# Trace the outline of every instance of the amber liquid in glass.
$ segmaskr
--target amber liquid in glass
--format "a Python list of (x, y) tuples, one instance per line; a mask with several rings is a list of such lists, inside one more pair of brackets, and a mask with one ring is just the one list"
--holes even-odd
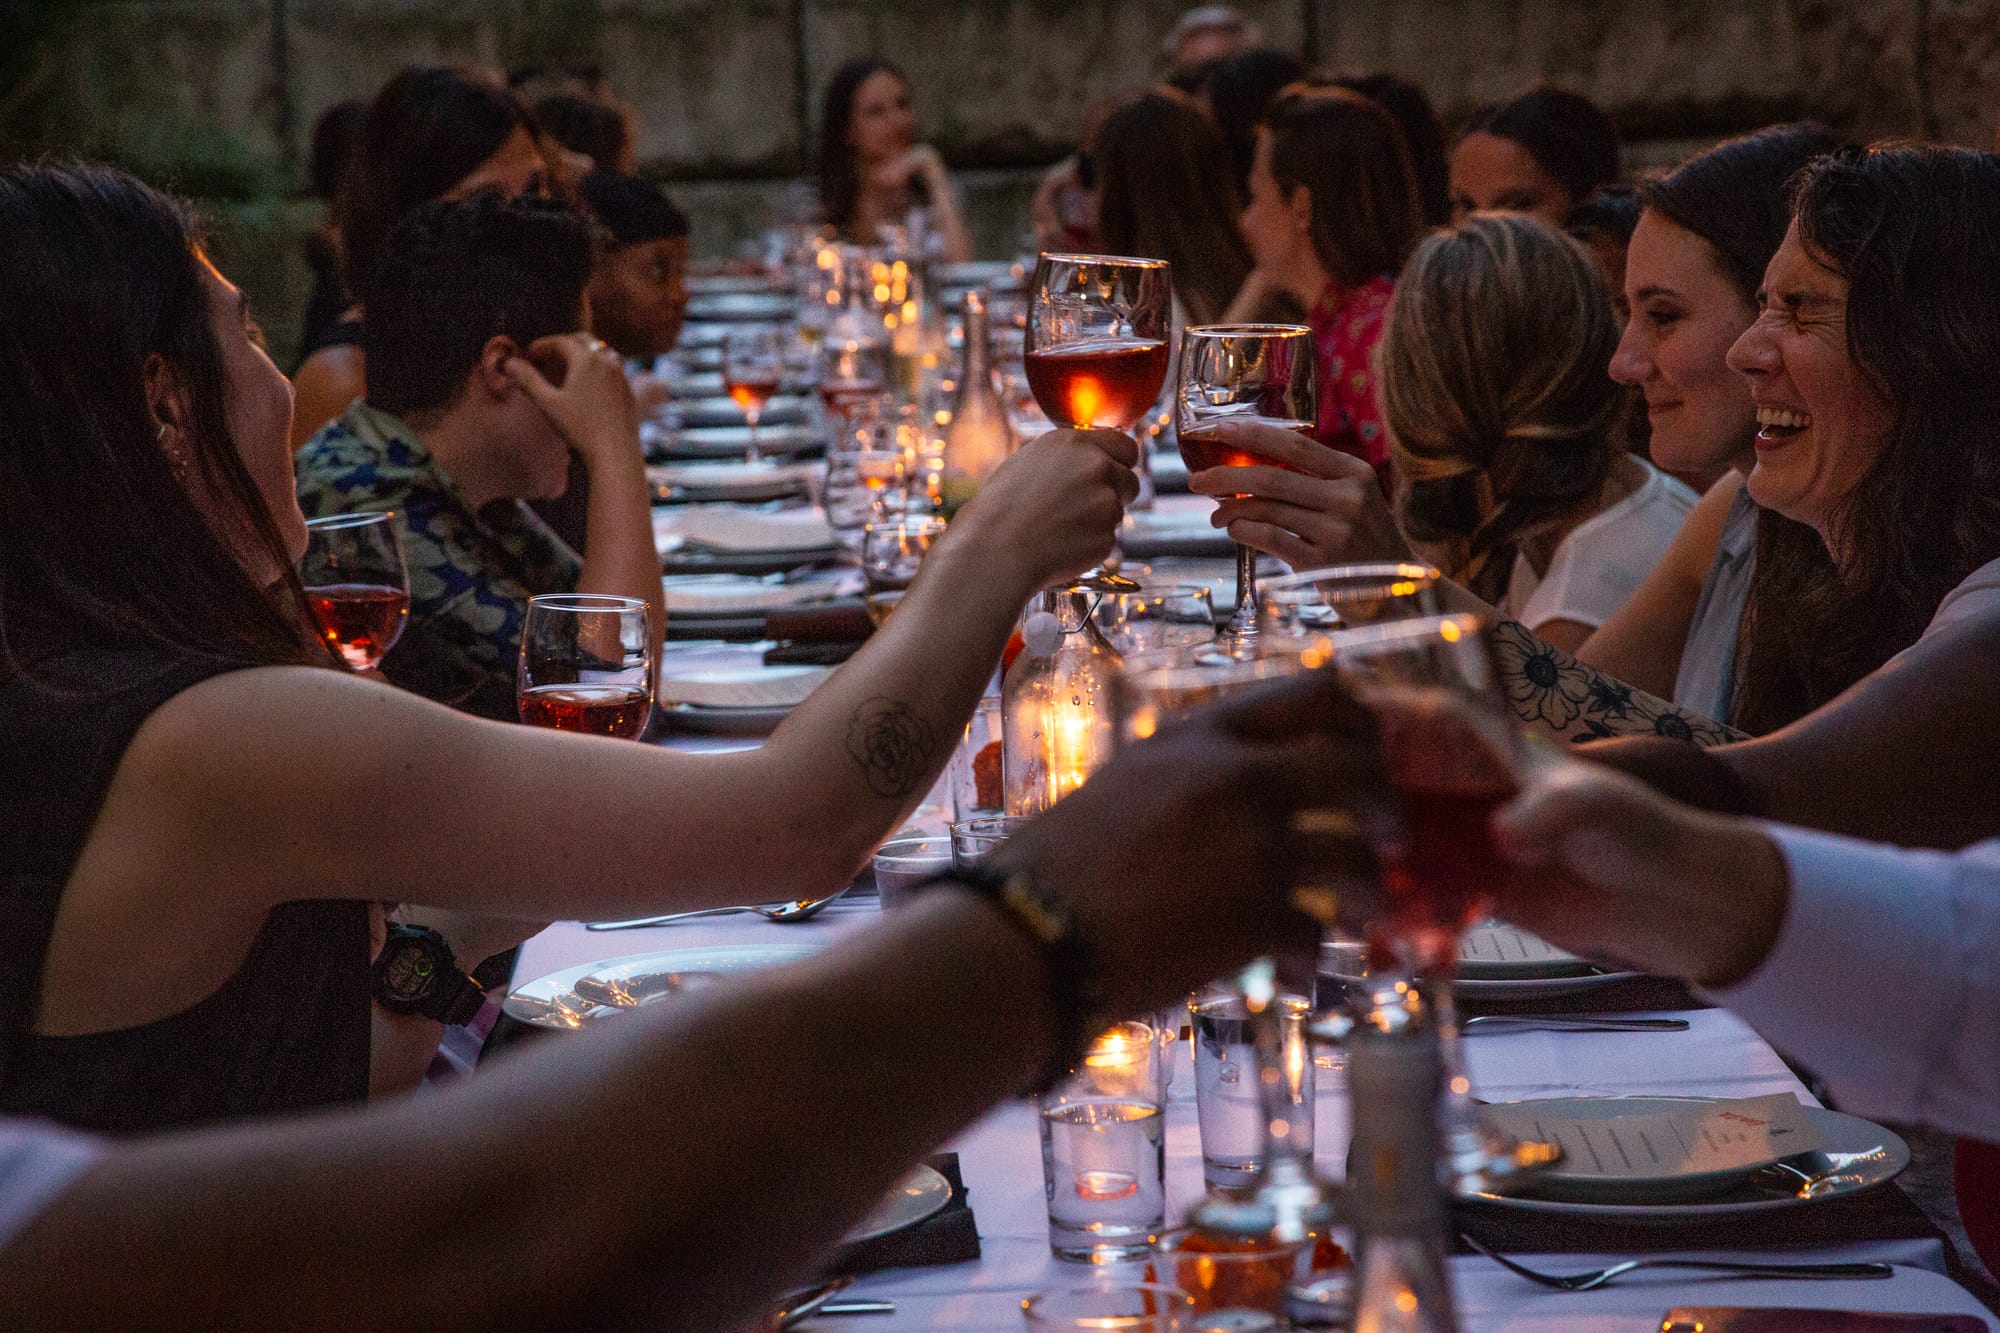
[(779, 386), (779, 378), (776, 374), (762, 375), (753, 373), (733, 374), (726, 376), (725, 386), (729, 395), (736, 405), (746, 413), (761, 412)]
[(1032, 351), (1025, 358), (1026, 375), (1037, 402), (1051, 421), (1072, 427), (1129, 430), (1156, 402), (1167, 370), (1168, 348), (1163, 340), (1107, 339)]
[(358, 669), (373, 669), (398, 639), (408, 611), (409, 596), (402, 588), (367, 584), (337, 584), (308, 587), (307, 597), (327, 642), (333, 645), (349, 665)]
[(650, 700), (646, 689), (641, 685), (581, 683), (534, 686), (522, 691), (517, 702), (523, 723), (560, 730), (632, 739), (642, 734), (650, 714)]
[(1384, 887), (1393, 911), (1391, 930), (1421, 957), (1446, 961), (1454, 956), (1459, 933), (1486, 913), (1492, 889), (1506, 869), (1492, 841), (1491, 815), (1515, 794), (1509, 786), (1438, 783), (1434, 786), (1397, 781), (1397, 793), (1404, 834), (1402, 855), (1388, 859), (1383, 869)]

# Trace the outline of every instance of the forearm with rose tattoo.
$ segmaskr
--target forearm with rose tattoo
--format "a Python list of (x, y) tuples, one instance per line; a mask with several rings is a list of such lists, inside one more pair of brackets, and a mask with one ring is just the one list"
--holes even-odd
[(1637, 689), (1588, 666), (1542, 640), (1514, 620), (1497, 620), (1491, 638), (1500, 691), (1519, 718), (1532, 727), (1539, 727), (1573, 743), (1636, 735), (1657, 736), (1707, 747), (1748, 739), (1743, 733)]

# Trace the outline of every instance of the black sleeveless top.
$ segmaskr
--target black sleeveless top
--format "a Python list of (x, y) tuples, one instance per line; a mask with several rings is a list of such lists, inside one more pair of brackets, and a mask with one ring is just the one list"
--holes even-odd
[(146, 717), (180, 691), (231, 668), (227, 663), (189, 661), (147, 651), (87, 651), (67, 655), (37, 668), (37, 682), (0, 679), (0, 1112), (39, 1116), (106, 1133), (136, 1132), (255, 1113), (285, 1111), (365, 1098), (370, 1080), (370, 909), (366, 902), (323, 900), (286, 904), (272, 911), (238, 971), (215, 992), (186, 1011), (137, 1027), (76, 1036), (42, 1037), (29, 1032), (59, 901), (125, 751)]

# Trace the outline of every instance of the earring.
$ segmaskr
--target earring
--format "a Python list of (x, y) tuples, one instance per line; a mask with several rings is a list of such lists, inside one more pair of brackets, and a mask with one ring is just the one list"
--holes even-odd
[(163, 423), (156, 436), (156, 442), (160, 444), (162, 453), (171, 473), (177, 481), (185, 480), (189, 467), (189, 461), (185, 453), (174, 445), (167, 443), (166, 437), (169, 427)]

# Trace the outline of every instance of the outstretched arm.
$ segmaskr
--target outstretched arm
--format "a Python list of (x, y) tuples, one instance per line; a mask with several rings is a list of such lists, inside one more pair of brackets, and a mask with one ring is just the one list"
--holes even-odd
[[(893, 920), (797, 966), (743, 979), (522, 1054), (432, 1097), (265, 1127), (206, 1130), (117, 1149), (0, 1255), (0, 1327), (73, 1328), (279, 1324), (289, 1328), (633, 1327), (699, 1330), (738, 1328), (814, 1264), (908, 1166), (997, 1099), (1025, 1086), (1053, 1050), (1057, 1029), (1046, 954), (1002, 910), (959, 889), (936, 888)], [(1303, 955), (1317, 932), (1288, 900), (1299, 869), (1292, 819), (1342, 775), (1350, 747), (1334, 737), (1353, 722), (1330, 672), (1221, 705), (1123, 753), (1089, 785), (1019, 833), (995, 859), (1064, 901), (1093, 960), (1104, 1014), (1141, 1013), (1257, 954)]]
[(1706, 747), (1744, 739), (1743, 733), (1637, 689), (1590, 667), (1542, 640), (1516, 621), (1502, 620), (1495, 624), (1491, 637), (1499, 687), (1511, 709), (1530, 727), (1576, 743), (1622, 736), (1654, 736)]

